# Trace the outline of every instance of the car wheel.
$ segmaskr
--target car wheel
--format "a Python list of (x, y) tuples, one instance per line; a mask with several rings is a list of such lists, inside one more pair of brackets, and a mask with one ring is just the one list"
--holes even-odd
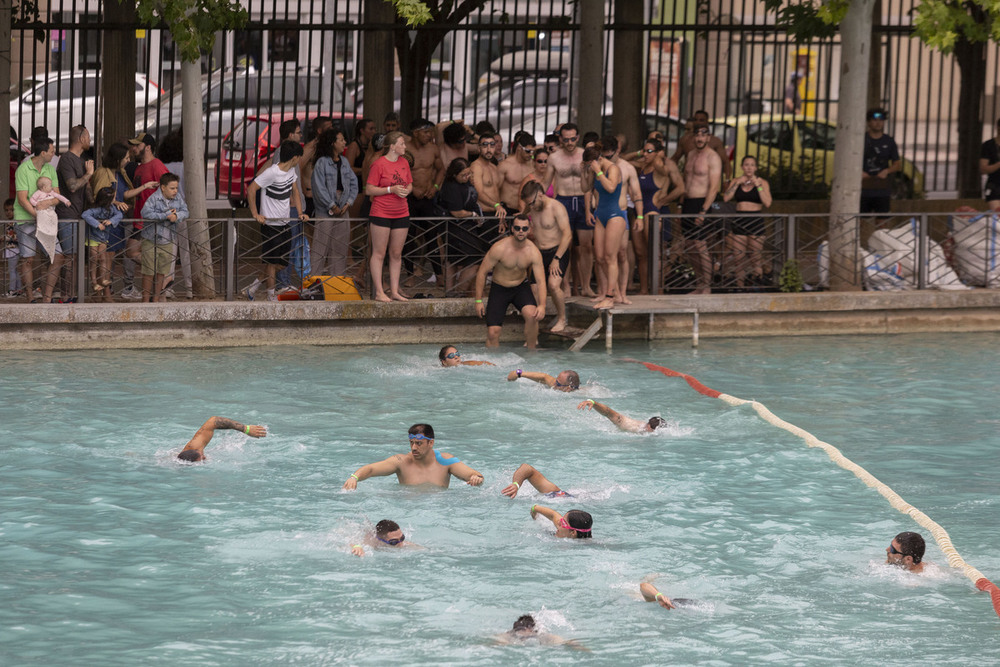
[(908, 200), (915, 198), (915, 191), (913, 182), (908, 176), (896, 173), (894, 177), (892, 192), (892, 198), (899, 200)]

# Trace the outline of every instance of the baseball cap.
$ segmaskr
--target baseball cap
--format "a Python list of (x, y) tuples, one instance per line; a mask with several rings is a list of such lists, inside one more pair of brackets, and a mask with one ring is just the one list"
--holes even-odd
[(128, 143), (136, 146), (141, 144), (145, 144), (154, 147), (156, 144), (155, 138), (148, 133), (143, 132), (138, 134), (135, 138), (128, 140)]

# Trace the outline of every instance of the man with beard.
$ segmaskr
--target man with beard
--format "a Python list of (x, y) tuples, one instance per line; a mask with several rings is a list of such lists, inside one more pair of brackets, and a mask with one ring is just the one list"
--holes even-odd
[(709, 127), (700, 123), (694, 130), (695, 148), (687, 154), (684, 167), (685, 187), (685, 198), (682, 205), (682, 215), (695, 217), (684, 217), (681, 222), (686, 251), (695, 273), (696, 287), (694, 294), (710, 294), (713, 266), (708, 249), (708, 241), (716, 230), (714, 223), (705, 218), (718, 194), (722, 175), (722, 163), (718, 155), (709, 145)]
[(543, 266), (547, 274), (548, 290), (554, 302), (556, 316), (549, 329), (554, 332), (562, 331), (566, 326), (565, 295), (562, 288), (563, 277), (569, 265), (568, 253), (572, 239), (572, 233), (565, 207), (557, 201), (544, 195), (542, 185), (536, 181), (528, 181), (522, 190), (520, 204), (532, 223), (534, 232), (534, 241), (541, 253)]

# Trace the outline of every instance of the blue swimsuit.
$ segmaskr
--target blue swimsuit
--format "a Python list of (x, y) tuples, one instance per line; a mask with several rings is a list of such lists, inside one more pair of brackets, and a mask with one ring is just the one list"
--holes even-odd
[[(620, 182), (612, 192), (607, 192), (601, 184), (601, 189), (605, 192), (599, 192), (598, 204), (594, 212), (595, 217), (606, 227), (611, 218), (620, 217), (626, 222), (626, 230), (628, 227), (628, 216), (626, 212), (620, 208), (619, 204), (622, 186), (622, 182)], [(595, 185), (599, 185), (598, 181), (595, 177)]]

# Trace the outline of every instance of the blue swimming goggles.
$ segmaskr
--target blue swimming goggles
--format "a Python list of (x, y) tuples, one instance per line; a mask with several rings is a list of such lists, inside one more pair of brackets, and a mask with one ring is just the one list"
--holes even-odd
[(399, 538), (395, 538), (387, 540), (382, 538), (383, 537), (376, 536), (378, 540), (382, 542), (391, 546), (396, 546), (405, 541), (405, 534)]
[(433, 440), (433, 438), (428, 437), (423, 434), (418, 433), (416, 434), (409, 434), (409, 440)]
[(460, 353), (456, 351), (457, 352), (450, 353), (446, 355), (446, 359), (451, 359), (458, 358), (462, 355)]

